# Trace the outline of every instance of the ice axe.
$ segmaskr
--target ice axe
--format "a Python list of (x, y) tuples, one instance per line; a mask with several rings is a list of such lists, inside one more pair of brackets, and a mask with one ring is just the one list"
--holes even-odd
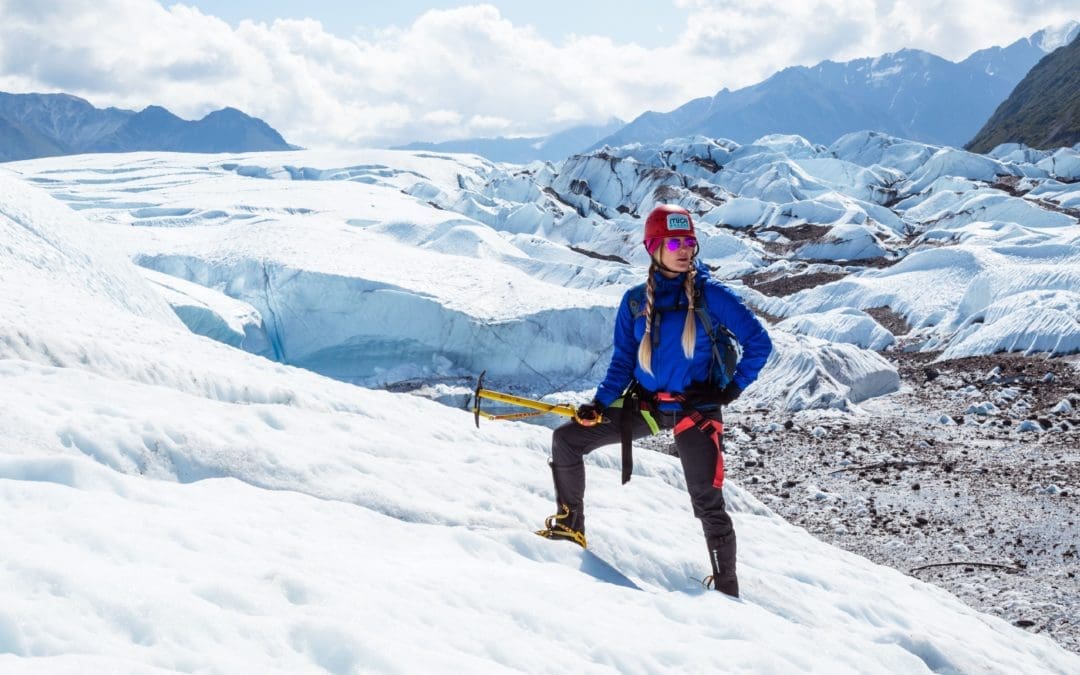
[[(580, 424), (590, 426), (601, 422), (602, 418), (599, 414), (594, 418), (584, 420), (578, 417), (576, 407), (570, 404), (554, 404), (495, 391), (483, 388), (483, 379), (487, 371), (483, 371), (479, 376), (474, 398), (473, 409), (475, 423), (478, 429), (480, 417), (493, 420), (501, 420), (520, 419), (552, 413), (572, 418)], [(530, 412), (523, 412), (496, 414), (490, 413), (481, 409), (481, 398), (530, 409)]]

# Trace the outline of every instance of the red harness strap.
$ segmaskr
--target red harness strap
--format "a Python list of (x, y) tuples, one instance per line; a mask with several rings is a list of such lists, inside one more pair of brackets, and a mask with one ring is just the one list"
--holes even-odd
[(685, 414), (675, 425), (673, 432), (677, 435), (691, 428), (697, 428), (712, 440), (717, 452), (716, 466), (714, 476), (713, 487), (722, 488), (725, 474), (722, 445), (723, 423), (717, 420), (707, 418), (687, 402), (683, 396), (666, 392), (658, 392), (656, 396), (657, 401), (664, 402), (677, 402), (682, 404)]

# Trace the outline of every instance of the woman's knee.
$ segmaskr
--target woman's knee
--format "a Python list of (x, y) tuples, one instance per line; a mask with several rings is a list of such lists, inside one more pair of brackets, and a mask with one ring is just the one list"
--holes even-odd
[(708, 516), (715, 518), (727, 518), (722, 489), (714, 487), (711, 483), (700, 482), (687, 485), (696, 516), (700, 518)]
[(579, 431), (582, 427), (573, 422), (569, 422), (553, 430), (552, 443), (552, 459), (556, 465), (566, 465), (579, 462), (584, 452), (584, 446)]

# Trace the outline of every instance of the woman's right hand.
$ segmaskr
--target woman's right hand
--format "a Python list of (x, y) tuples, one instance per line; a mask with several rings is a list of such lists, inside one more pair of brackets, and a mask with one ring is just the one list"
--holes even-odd
[(593, 426), (601, 422), (603, 407), (594, 400), (588, 403), (578, 406), (575, 416), (575, 421), (583, 426)]

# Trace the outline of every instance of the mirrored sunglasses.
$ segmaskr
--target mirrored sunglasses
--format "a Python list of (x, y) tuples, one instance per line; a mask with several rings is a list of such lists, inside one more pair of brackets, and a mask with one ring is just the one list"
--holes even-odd
[(686, 237), (682, 238), (678, 237), (673, 237), (671, 238), (666, 238), (665, 241), (666, 246), (669, 251), (676, 251), (683, 247), (694, 249), (697, 245), (697, 240), (692, 237)]

